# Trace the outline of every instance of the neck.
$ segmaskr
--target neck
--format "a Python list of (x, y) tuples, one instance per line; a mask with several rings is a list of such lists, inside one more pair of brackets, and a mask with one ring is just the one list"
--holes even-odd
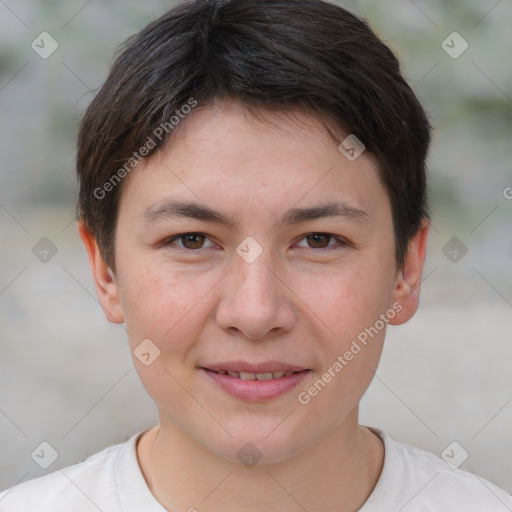
[(383, 465), (384, 449), (381, 440), (365, 427), (358, 425), (357, 410), (350, 415), (332, 432), (310, 448), (282, 462), (270, 465), (258, 463), (250, 468), (213, 453), (170, 422), (163, 423), (146, 432), (139, 440), (137, 451), (141, 468), (149, 488), (157, 500), (168, 510), (207, 510), (211, 512), (235, 510), (239, 511), (264, 512), (271, 510), (320, 512), (330, 509), (336, 510), (357, 511), (364, 503), (377, 483)]

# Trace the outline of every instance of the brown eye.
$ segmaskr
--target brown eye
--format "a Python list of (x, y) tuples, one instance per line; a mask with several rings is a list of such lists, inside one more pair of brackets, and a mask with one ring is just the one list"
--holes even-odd
[[(182, 234), (176, 235), (171, 238), (165, 241), (165, 245), (172, 244), (179, 246), (178, 247), (190, 250), (195, 250), (203, 248), (202, 246), (207, 238), (206, 235), (199, 233), (184, 233)], [(177, 240), (182, 242), (182, 245), (174, 243)]]
[(183, 240), (183, 244), (185, 248), (194, 249), (202, 248), (200, 247), (204, 242), (205, 237), (204, 235), (196, 234), (186, 234), (188, 235), (184, 235), (180, 238)]
[(329, 239), (333, 238), (332, 237), (331, 235), (322, 234), (318, 233), (320, 234), (315, 234), (309, 235), (306, 237), (308, 240), (311, 245), (312, 243), (312, 248), (324, 248), (328, 246), (329, 244)]
[[(307, 244), (307, 248), (314, 249), (326, 249), (328, 250), (342, 247), (347, 244), (342, 238), (326, 233), (310, 233), (312, 234), (305, 235), (302, 240), (306, 240)], [(329, 243), (332, 239), (335, 243)]]

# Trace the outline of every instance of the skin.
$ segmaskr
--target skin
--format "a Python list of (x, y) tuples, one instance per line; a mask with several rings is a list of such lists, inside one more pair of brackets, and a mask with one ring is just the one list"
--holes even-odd
[[(374, 325), (381, 315), (398, 303), (402, 308), (389, 323), (397, 325), (408, 321), (417, 309), (429, 227), (427, 221), (411, 242), (403, 269), (396, 269), (391, 206), (386, 192), (378, 177), (376, 161), (366, 151), (351, 163), (332, 142), (317, 117), (304, 113), (266, 113), (265, 120), (254, 118), (238, 104), (224, 102), (196, 109), (183, 121), (166, 149), (140, 164), (123, 182), (115, 244), (115, 273), (109, 270), (90, 231), (79, 221), (78, 230), (87, 250), (98, 296), (109, 322), (126, 323), (131, 353), (147, 337), (160, 349), (160, 355), (149, 367), (132, 357), (140, 379), (159, 410), (159, 425), (145, 432), (136, 446), (139, 462), (148, 486), (160, 503), (169, 510), (227, 511), (293, 511), (358, 510), (369, 496), (381, 472), (385, 452), (379, 437), (358, 422), (358, 405), (378, 365), (386, 329), (382, 329), (307, 405), (298, 402), (298, 392), (308, 390), (366, 328)], [(298, 387), (277, 398), (254, 404), (228, 395), (201, 373), (197, 367), (234, 359), (254, 361), (276, 360), (312, 369)], [(166, 218), (149, 224), (143, 221), (144, 208), (169, 198), (199, 202), (237, 220), (233, 228), (194, 219)], [(327, 217), (292, 225), (275, 223), (288, 208), (313, 206), (337, 199), (366, 212), (366, 221), (343, 217)], [(250, 235), (260, 244), (263, 253), (249, 264), (235, 250)], [(249, 441), (264, 455), (256, 465), (247, 468), (237, 457), (238, 450)], [(184, 232), (207, 235), (194, 240), (164, 241)], [(312, 233), (328, 233), (348, 240), (343, 246), (334, 238), (307, 239)]]

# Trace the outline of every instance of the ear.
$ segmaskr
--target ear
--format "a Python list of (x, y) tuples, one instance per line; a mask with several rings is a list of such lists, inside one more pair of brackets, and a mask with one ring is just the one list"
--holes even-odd
[(107, 320), (113, 323), (124, 323), (124, 317), (119, 296), (118, 284), (115, 275), (105, 262), (102, 256), (98, 245), (92, 233), (82, 220), (78, 220), (78, 232), (86, 248), (91, 269), (95, 285), (97, 295)]
[(428, 220), (424, 219), (421, 227), (417, 234), (410, 241), (403, 268), (398, 273), (393, 294), (393, 301), (400, 304), (402, 308), (399, 310), (396, 308), (397, 313), (393, 319), (390, 319), (389, 324), (398, 325), (405, 323), (410, 320), (418, 309), (422, 273), (426, 255), (426, 249), (430, 225)]

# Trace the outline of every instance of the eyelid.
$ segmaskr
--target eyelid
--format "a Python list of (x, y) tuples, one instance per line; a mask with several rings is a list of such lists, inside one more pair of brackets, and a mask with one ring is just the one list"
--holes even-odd
[(182, 250), (189, 252), (198, 252), (204, 249), (210, 248), (214, 246), (204, 248), (196, 249), (190, 249), (181, 246), (173, 242), (175, 240), (179, 240), (183, 238), (188, 235), (196, 235), (203, 236), (211, 242), (213, 243), (209, 236), (207, 234), (200, 232), (183, 232), (169, 237), (164, 240), (161, 245), (164, 246), (174, 245), (177, 249)]
[(318, 248), (318, 249), (307, 247), (303, 247), (306, 249), (315, 252), (321, 252), (331, 250), (339, 249), (346, 246), (350, 246), (351, 244), (349, 241), (342, 237), (328, 232), (321, 232), (315, 231), (302, 235), (299, 241), (305, 240), (308, 236), (316, 235), (320, 235), (327, 236), (331, 238), (338, 243), (330, 245), (324, 248)]
[[(321, 252), (338, 249), (348, 246), (352, 246), (352, 243), (343, 237), (327, 232), (314, 231), (314, 232), (305, 233), (298, 238), (298, 243), (304, 240), (309, 236), (318, 235), (328, 236), (338, 243), (330, 245), (324, 248), (318, 248), (304, 247), (304, 249), (315, 252)], [(173, 240), (179, 240), (188, 235), (196, 235), (203, 236), (215, 245), (207, 234), (200, 232), (182, 232), (167, 238), (162, 242), (162, 246), (175, 245), (177, 249), (189, 252), (198, 252), (204, 249), (212, 248), (214, 246), (206, 247), (202, 247), (198, 249), (189, 249), (174, 243)]]

